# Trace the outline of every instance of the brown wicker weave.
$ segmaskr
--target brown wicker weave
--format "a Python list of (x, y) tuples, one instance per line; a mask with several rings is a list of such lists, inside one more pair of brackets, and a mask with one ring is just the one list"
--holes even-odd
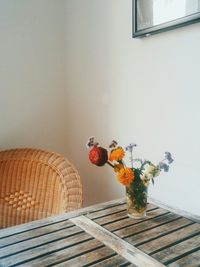
[(58, 154), (36, 149), (14, 149), (0, 152), (0, 228), (6, 227), (34, 220), (39, 219), (77, 209), (82, 207), (82, 188), (80, 178), (78, 173), (68, 160)]

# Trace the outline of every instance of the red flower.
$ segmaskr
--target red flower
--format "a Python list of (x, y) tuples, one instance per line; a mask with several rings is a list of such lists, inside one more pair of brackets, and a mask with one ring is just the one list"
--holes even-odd
[(90, 150), (89, 154), (89, 158), (91, 162), (92, 163), (98, 166), (102, 166), (107, 162), (108, 158), (108, 154), (107, 150), (101, 147), (95, 146)]

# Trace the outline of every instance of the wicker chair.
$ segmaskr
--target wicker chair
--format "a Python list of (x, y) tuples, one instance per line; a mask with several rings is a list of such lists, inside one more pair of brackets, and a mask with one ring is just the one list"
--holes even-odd
[(0, 228), (7, 227), (35, 220), (77, 209), (82, 207), (82, 188), (80, 178), (77, 172), (70, 162), (59, 154), (35, 149), (14, 149), (0, 152)]

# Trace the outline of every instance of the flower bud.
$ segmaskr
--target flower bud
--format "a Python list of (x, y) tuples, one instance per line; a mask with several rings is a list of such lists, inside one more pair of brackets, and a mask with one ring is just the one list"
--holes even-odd
[(95, 146), (90, 150), (89, 155), (89, 159), (91, 162), (92, 163), (98, 166), (102, 166), (107, 162), (108, 158), (108, 154), (107, 150), (101, 147)]

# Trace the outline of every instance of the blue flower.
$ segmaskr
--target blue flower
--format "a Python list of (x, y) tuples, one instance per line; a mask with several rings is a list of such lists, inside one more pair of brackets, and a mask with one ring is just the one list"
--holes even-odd
[(126, 149), (125, 147), (126, 151), (128, 151), (132, 153), (133, 148), (137, 146), (138, 145), (134, 143), (130, 143), (127, 147), (126, 145)]
[(175, 160), (173, 160), (170, 152), (165, 152), (165, 158), (168, 162), (168, 164), (170, 164)]
[(159, 164), (159, 167), (161, 171), (162, 169), (166, 172), (168, 172), (169, 168), (169, 167), (170, 166), (165, 163), (161, 161)]

